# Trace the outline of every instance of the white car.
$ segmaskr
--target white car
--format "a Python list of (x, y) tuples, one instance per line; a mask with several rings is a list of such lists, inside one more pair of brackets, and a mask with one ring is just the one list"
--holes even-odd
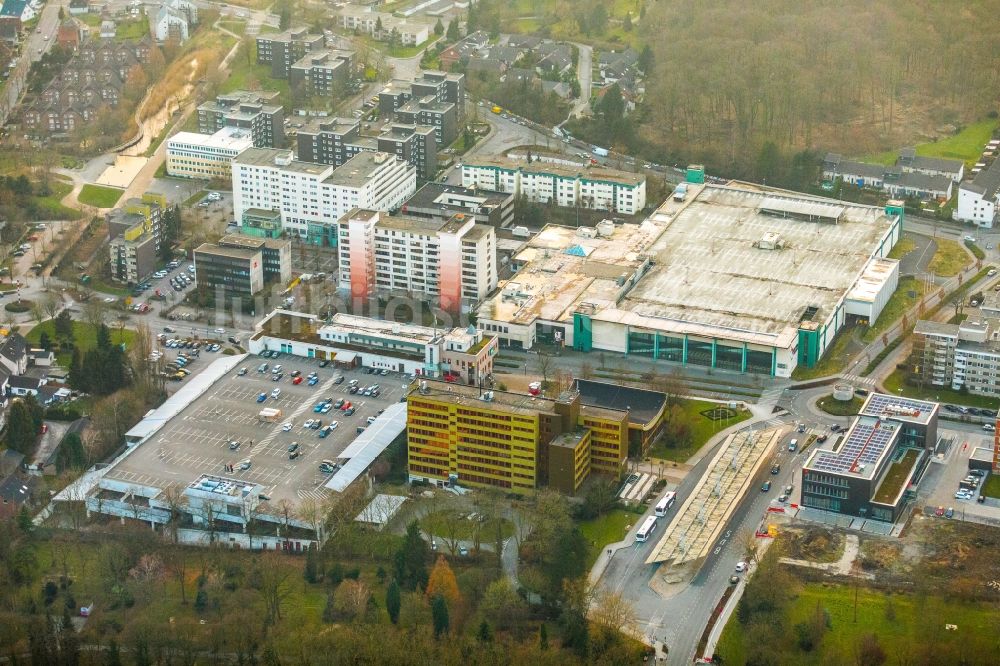
[(741, 561), (736, 564), (735, 571), (739, 573), (745, 572), (748, 567), (748, 563)]
[(287, 432), (291, 431), (293, 427), (293, 426), (292, 422), (285, 422), (282, 426), (282, 431)]
[(339, 423), (338, 421), (334, 420), (328, 425), (328, 429), (332, 431), (333, 430), (334, 430), (338, 427)]
[(225, 334), (225, 329), (221, 328), (216, 328), (215, 330), (214, 328), (214, 333), (221, 335)]
[(986, 423), (982, 425), (982, 427), (984, 431), (991, 432), (995, 432), (996, 428), (994, 424)]
[(975, 240), (975, 238), (973, 236), (969, 235), (965, 235), (964, 238), (965, 241), (970, 242), (974, 242)]
[(315, 423), (314, 419), (308, 419), (303, 423), (303, 428), (308, 429), (310, 429), (313, 425)]
[(272, 398), (276, 398), (280, 396), (281, 390), (280, 388), (276, 388), (272, 390), (271, 395)]
[(960, 490), (953, 495), (955, 499), (963, 500), (972, 499), (973, 495), (970, 491), (964, 491)]

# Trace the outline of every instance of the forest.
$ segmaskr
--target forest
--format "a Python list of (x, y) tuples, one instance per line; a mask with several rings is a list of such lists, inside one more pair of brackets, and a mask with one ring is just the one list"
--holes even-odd
[(820, 153), (830, 150), (849, 155), (864, 155), (949, 135), (968, 123), (996, 113), (1000, 54), (1000, 19), (992, 2), (944, 3), (927, 0), (900, 0), (878, 3), (855, 0), (833, 3), (816, 0), (777, 0), (766, 5), (735, 0), (706, 3), (689, 0), (650, 3), (637, 28), (642, 41), (653, 46), (654, 65), (647, 74), (645, 101), (628, 120), (634, 130), (609, 137), (625, 148), (640, 148), (651, 157), (675, 162), (701, 160), (719, 172), (748, 178), (763, 177), (771, 152), (784, 156), (808, 150)]

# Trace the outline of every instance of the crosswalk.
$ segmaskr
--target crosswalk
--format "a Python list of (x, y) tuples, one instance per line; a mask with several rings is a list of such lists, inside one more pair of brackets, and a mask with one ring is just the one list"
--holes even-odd
[(759, 405), (766, 406), (772, 406), (776, 405), (785, 391), (785, 387), (769, 387), (762, 392), (758, 402)]
[(842, 379), (856, 386), (869, 387), (874, 387), (876, 383), (875, 379), (871, 377), (863, 377), (851, 374), (842, 374)]

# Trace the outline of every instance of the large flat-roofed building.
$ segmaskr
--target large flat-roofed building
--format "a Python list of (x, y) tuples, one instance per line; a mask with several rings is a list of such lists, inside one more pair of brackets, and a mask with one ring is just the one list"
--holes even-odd
[(387, 214), (358, 208), (342, 218), (339, 223), (340, 285), (354, 301), (366, 301), (377, 295), (408, 297), (430, 300), (447, 312), (458, 312), (482, 301), (497, 286), (496, 236), (493, 227), (476, 223), (475, 217), (456, 214), (445, 220), (427, 219)]
[(283, 107), (278, 103), (279, 93), (275, 92), (238, 90), (227, 94), (219, 95), (215, 99), (204, 102), (198, 108), (198, 121), (199, 133), (212, 134), (226, 127), (241, 129), (249, 132), (255, 147), (281, 147), (285, 144)]
[(255, 209), (280, 211), (283, 230), (312, 244), (335, 246), (337, 242), (338, 220), (352, 210), (359, 208), (380, 211), (397, 210), (416, 189), (416, 171), (414, 167), (386, 153), (376, 152), (360, 152), (339, 167), (296, 160), (291, 150), (253, 148), (245, 151), (233, 161), (234, 217), (242, 223), (245, 211)]
[(465, 79), (463, 74), (434, 71), (424, 71), (412, 81), (392, 80), (379, 92), (379, 111), (381, 116), (394, 119), (398, 122), (413, 125), (424, 125), (434, 127), (438, 147), (446, 146), (454, 142), (464, 118)]
[(433, 179), (437, 169), (437, 147), (434, 128), (426, 125), (409, 125), (394, 123), (386, 127), (378, 135), (361, 135), (361, 122), (355, 119), (334, 118), (314, 121), (299, 130), (296, 138), (298, 160), (339, 166), (360, 152), (385, 152), (416, 167), (418, 177), (426, 180)]
[(276, 309), (258, 324), (248, 343), (248, 349), (253, 353), (268, 350), (309, 358), (325, 359), (343, 367), (368, 367), (426, 377), (446, 377), (453, 382), (475, 385), (486, 382), (492, 374), (493, 362), (497, 349), (496, 338), (477, 331), (475, 327), (444, 329), (375, 319), (341, 313), (336, 314), (327, 322), (313, 315)]
[(291, 276), (291, 241), (286, 239), (276, 239), (238, 234), (230, 234), (222, 237), (217, 243), (205, 243), (194, 250), (194, 261), (197, 283), (212, 292), (222, 289), (224, 298), (248, 298), (258, 293), (268, 283), (287, 283)]
[(628, 451), (628, 411), (582, 404), (579, 393), (570, 390), (553, 399), (426, 380), (410, 393), (407, 399), (409, 473), (411, 480), (421, 479), (440, 486), (451, 482), (474, 487), (493, 487), (520, 493), (525, 493), (544, 486), (551, 486), (572, 495), (592, 472), (616, 476), (621, 473)]
[(373, 7), (360, 7), (356, 5), (348, 4), (340, 7), (335, 17), (337, 25), (347, 30), (351, 30), (367, 34), (377, 40), (388, 41), (394, 33), (403, 46), (414, 46), (424, 43), (431, 35), (433, 26), (427, 22), (398, 18), (394, 13), (374, 11)]
[(913, 488), (925, 469), (936, 443), (938, 404), (872, 392), (866, 400), (858, 416), (846, 431), (832, 440), (832, 444), (814, 448), (802, 469), (801, 504), (805, 507), (820, 509), (857, 517), (892, 522), (899, 518), (909, 499), (915, 496)]
[(474, 217), (477, 222), (499, 228), (510, 227), (514, 218), (514, 196), (508, 193), (470, 188), (435, 182), (430, 182), (421, 187), (403, 205), (401, 212), (407, 216), (434, 219), (449, 219), (454, 215), (459, 213)]
[(629, 443), (630, 456), (637, 458), (644, 454), (662, 432), (669, 415), (667, 407), (667, 396), (662, 392), (611, 383), (577, 378), (573, 379), (573, 388), (578, 391), (584, 404), (597, 405), (628, 411)]
[(993, 397), (1000, 396), (1000, 342), (997, 338), (998, 320), (966, 320), (959, 324), (951, 324), (925, 320), (918, 321), (914, 328), (914, 338), (910, 363), (913, 374), (924, 384), (930, 386), (946, 387), (957, 391), (964, 390), (971, 394)]
[(538, 341), (568, 345), (579, 351), (603, 350), (742, 372), (788, 377), (797, 365), (814, 366), (849, 317), (878, 318), (877, 308), (894, 286), (895, 271), (881, 271), (886, 283), (867, 299), (847, 300), (862, 278), (870, 295), (873, 262), (884, 261), (902, 231), (902, 210), (850, 204), (747, 184), (714, 185), (689, 183), (684, 201), (668, 200), (641, 224), (616, 224), (606, 221), (593, 228), (546, 227), (511, 258), (518, 271), (478, 309), (478, 325), (512, 348), (531, 349)]
[(293, 64), (305, 57), (308, 53), (320, 51), (325, 48), (325, 37), (321, 34), (311, 34), (307, 27), (296, 27), (277, 33), (260, 35), (256, 38), (257, 54), (257, 64), (271, 64), (271, 77), (285, 79), (289, 78)]
[(500, 157), (476, 157), (467, 159), (462, 166), (462, 186), (509, 193), (535, 203), (551, 203), (558, 206), (602, 210), (628, 215), (640, 213), (646, 205), (646, 180), (644, 175), (598, 167), (573, 167), (547, 162), (526, 162)]
[[(236, 378), (236, 368), (249, 360), (245, 353), (212, 360), (124, 435), (126, 450), (103, 468), (78, 480), (67, 496), (55, 498), (73, 501), (84, 496), (88, 515), (99, 514), (133, 522), (188, 544), (301, 552), (325, 539), (325, 506), (337, 496), (323, 487), (329, 477), (316, 472), (322, 459), (340, 459), (351, 436), (341, 432), (309, 445), (311, 456), (291, 464), (284, 444), (264, 445), (265, 428), (279, 438), (280, 422), (272, 424), (258, 421), (258, 404), (234, 397), (249, 391), (247, 378)], [(312, 396), (296, 386), (284, 386), (285, 407), (291, 410)], [(241, 416), (231, 421), (218, 418), (222, 406)], [(269, 390), (271, 382), (260, 379), (260, 388)]]
[(311, 51), (290, 66), (289, 73), (289, 83), (292, 91), (297, 95), (307, 95), (329, 97), (343, 90), (353, 71), (354, 52), (332, 49), (325, 49), (320, 51)]
[(250, 131), (235, 127), (225, 127), (212, 134), (204, 134), (189, 132), (179, 132), (167, 140), (166, 155), (166, 164), (167, 174), (174, 177), (205, 179), (219, 178), (229, 180), (232, 173), (232, 159), (248, 148), (253, 147), (253, 141)]
[(139, 198), (129, 198), (124, 205), (109, 212), (106, 217), (109, 233), (109, 264), (112, 278), (117, 281), (132, 284), (139, 283), (155, 270), (162, 238), (161, 221), (167, 206), (166, 196), (148, 191)]

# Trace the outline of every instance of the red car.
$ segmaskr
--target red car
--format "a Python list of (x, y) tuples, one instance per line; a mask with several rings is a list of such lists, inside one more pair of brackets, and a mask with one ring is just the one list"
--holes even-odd
[(302, 376), (296, 376), (291, 382), (295, 385), (301, 384), (303, 380)]
[(352, 404), (349, 400), (341, 406), (341, 410), (344, 411), (351, 408)]
[(46, 434), (48, 431), (48, 425), (43, 423), (41, 427), (41, 434)]
[(29, 242), (30, 241), (37, 241), (38, 239), (39, 238), (35, 235), (32, 235), (28, 237)]

